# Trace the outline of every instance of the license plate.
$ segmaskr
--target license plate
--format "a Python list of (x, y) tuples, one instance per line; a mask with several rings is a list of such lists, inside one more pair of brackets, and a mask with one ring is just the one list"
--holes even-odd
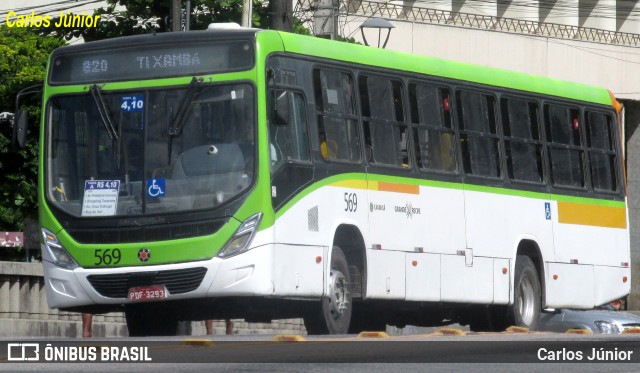
[(157, 285), (152, 286), (148, 286), (134, 287), (129, 289), (128, 294), (128, 299), (134, 301), (147, 301), (165, 299), (168, 295), (165, 286)]

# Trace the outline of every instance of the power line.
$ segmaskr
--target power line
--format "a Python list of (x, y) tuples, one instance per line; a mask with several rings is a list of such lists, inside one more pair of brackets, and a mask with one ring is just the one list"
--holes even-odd
[(65, 1), (60, 1), (55, 3), (51, 3), (20, 8), (0, 9), (0, 12), (4, 12), (15, 11), (16, 13), (26, 11), (32, 10), (45, 7), (50, 6), (58, 5), (66, 3), (74, 3), (78, 1), (74, 0), (63, 0)]
[[(92, 4), (96, 3), (105, 2), (105, 0), (86, 0), (82, 2), (72, 0), (68, 0), (55, 3), (38, 6), (30, 7), (28, 9), (24, 8), (23, 9), (34, 11), (34, 15), (43, 15), (54, 12), (55, 13), (62, 11), (66, 11), (75, 8), (81, 7)], [(0, 12), (0, 17), (6, 16), (10, 10), (5, 13)], [(75, 5), (65, 6), (59, 6), (67, 3), (72, 3)], [(98, 8), (96, 8), (89, 10), (94, 10)], [(24, 15), (23, 13), (18, 15)], [(53, 7), (58, 6), (60, 7)]]
[[(543, 19), (561, 18), (571, 16), (577, 16), (583, 18), (594, 18), (624, 20), (640, 20), (640, 7), (636, 10), (635, 1), (622, 1), (618, 0), (615, 5), (601, 5), (591, 8), (581, 7), (576, 2), (559, 0), (557, 1), (542, 1), (538, 2), (522, 1), (510, 1), (508, 6), (503, 6), (494, 0), (478, 0), (471, 2), (465, 2), (463, 6), (456, 9), (455, 5), (450, 1), (443, 1), (439, 0), (431, 1), (427, 1), (417, 0), (412, 5), (425, 9), (437, 9), (455, 13), (462, 12), (464, 13), (464, 9), (473, 9), (487, 16), (497, 16), (495, 15), (486, 13), (482, 8), (486, 10), (502, 9), (511, 10), (516, 10), (520, 9), (531, 10), (529, 13), (537, 12), (538, 16), (520, 17), (513, 17), (517, 19), (527, 19), (536, 20), (540, 19), (540, 11), (548, 12)], [(619, 3), (630, 4), (627, 6), (618, 6)]]

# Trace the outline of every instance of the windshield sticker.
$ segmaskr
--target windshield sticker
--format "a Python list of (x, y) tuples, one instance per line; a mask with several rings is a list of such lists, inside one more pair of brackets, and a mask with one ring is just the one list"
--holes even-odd
[(153, 178), (146, 180), (147, 192), (147, 196), (151, 198), (160, 198), (165, 196), (166, 188), (165, 190), (166, 182), (166, 178)]
[(132, 96), (121, 96), (121, 105), (120, 107), (122, 112), (130, 113), (131, 112), (142, 112), (144, 108), (144, 95), (136, 95)]
[(116, 215), (119, 190), (120, 188), (120, 180), (89, 180), (85, 182), (83, 202), (81, 216), (112, 216)]

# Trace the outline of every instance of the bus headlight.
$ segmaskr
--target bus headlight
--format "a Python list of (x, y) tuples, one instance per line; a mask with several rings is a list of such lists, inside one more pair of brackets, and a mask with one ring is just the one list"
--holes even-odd
[(258, 213), (245, 220), (233, 235), (226, 245), (221, 249), (217, 255), (218, 257), (225, 258), (240, 254), (246, 251), (250, 245), (261, 220), (262, 213)]
[(48, 230), (43, 228), (42, 231), (43, 242), (52, 261), (56, 265), (62, 268), (71, 270), (79, 266), (67, 251), (58, 240), (56, 236)]

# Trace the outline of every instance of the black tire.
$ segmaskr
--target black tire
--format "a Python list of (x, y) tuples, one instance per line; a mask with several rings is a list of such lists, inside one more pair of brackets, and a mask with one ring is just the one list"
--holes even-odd
[(513, 325), (527, 328), (532, 331), (538, 330), (541, 310), (541, 287), (539, 277), (534, 264), (530, 258), (526, 256), (519, 255), (516, 259), (514, 283), (514, 303), (506, 308), (506, 316), (507, 326)]
[(309, 335), (330, 334), (348, 334), (353, 307), (351, 293), (351, 283), (347, 260), (343, 252), (338, 246), (334, 246), (331, 255), (331, 263), (329, 277), (329, 293), (322, 298), (321, 302), (303, 316), (305, 326)]
[(160, 304), (141, 304), (127, 305), (125, 309), (125, 318), (130, 337), (139, 336), (173, 336), (177, 335), (178, 329), (178, 320), (170, 310), (165, 308)]

